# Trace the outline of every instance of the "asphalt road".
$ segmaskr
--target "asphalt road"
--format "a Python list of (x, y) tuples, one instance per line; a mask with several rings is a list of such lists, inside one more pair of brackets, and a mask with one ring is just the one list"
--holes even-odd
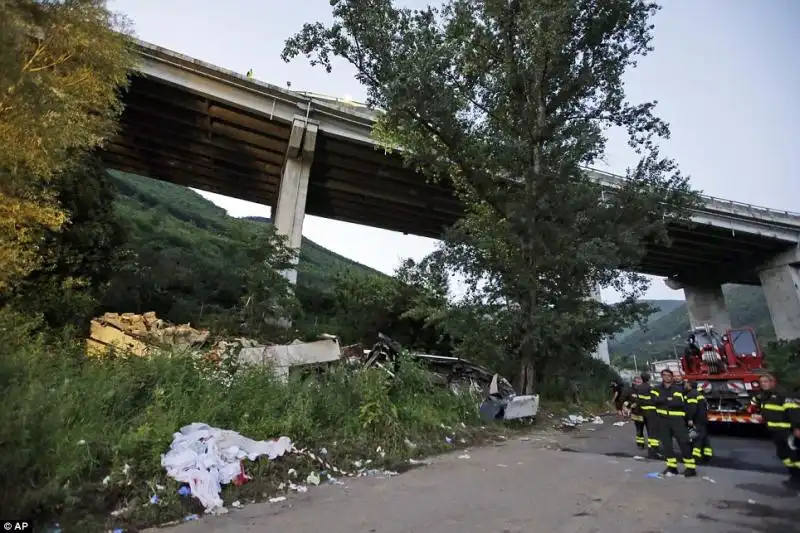
[(284, 533), (479, 533), (800, 533), (800, 495), (781, 486), (782, 476), (770, 473), (771, 451), (768, 442), (731, 437), (717, 437), (716, 445), (724, 465), (726, 456), (738, 468), (703, 467), (699, 478), (653, 478), (651, 474), (664, 468), (660, 462), (641, 461), (620, 454), (635, 455), (630, 426), (614, 427), (609, 419), (604, 425), (586, 425), (570, 432), (539, 430), (526, 437), (511, 437), (497, 445), (463, 451), (433, 459), (428, 466), (416, 468), (397, 477), (349, 479), (345, 486), (320, 486), (276, 504), (251, 504), (222, 517), (212, 517), (170, 528), (174, 533), (253, 533), (270, 531)]
[[(711, 439), (714, 452), (713, 466), (730, 469), (784, 474), (786, 470), (776, 459), (773, 445), (766, 434), (758, 428), (720, 425), (711, 427)], [(618, 457), (633, 457), (641, 454), (634, 444), (634, 425), (627, 421), (623, 427), (614, 426), (620, 419), (613, 417), (603, 417), (604, 424), (598, 425), (590, 423), (581, 425), (575, 430), (566, 432), (550, 443), (557, 442), (564, 451), (589, 452)]]

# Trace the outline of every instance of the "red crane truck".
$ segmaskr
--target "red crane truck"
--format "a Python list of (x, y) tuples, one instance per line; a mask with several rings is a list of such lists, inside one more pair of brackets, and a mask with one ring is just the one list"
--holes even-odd
[(764, 354), (751, 328), (728, 329), (721, 334), (714, 330), (713, 326), (707, 325), (690, 331), (690, 342), (693, 334), (695, 349), (686, 351), (681, 358), (683, 378), (696, 386), (700, 386), (708, 402), (708, 422), (715, 422), (745, 424), (759, 424), (763, 423), (760, 415), (753, 412), (750, 406), (750, 400), (759, 390), (758, 378), (764, 368)]

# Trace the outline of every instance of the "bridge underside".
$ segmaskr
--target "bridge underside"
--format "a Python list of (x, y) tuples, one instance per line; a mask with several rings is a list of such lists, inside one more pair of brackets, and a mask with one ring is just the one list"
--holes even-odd
[[(275, 204), (291, 128), (289, 123), (236, 108), (229, 103), (212, 100), (146, 77), (135, 78), (125, 99), (126, 106), (119, 135), (108, 144), (102, 155), (111, 168), (165, 180), (181, 185), (267, 205)], [(311, 171), (306, 208), (307, 214), (417, 235), (437, 238), (463, 211), (446, 184), (427, 184), (419, 175), (403, 167), (402, 161), (370, 146), (335, 137), (320, 129)], [(649, 246), (646, 257), (636, 270), (650, 274), (687, 280), (755, 284), (760, 283), (754, 268), (787, 247), (784, 243), (753, 235), (707, 226), (671, 228), (672, 246)]]

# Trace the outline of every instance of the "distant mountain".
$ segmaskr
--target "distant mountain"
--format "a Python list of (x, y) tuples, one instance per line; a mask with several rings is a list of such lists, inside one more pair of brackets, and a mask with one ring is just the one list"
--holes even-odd
[[(648, 317), (647, 324), (651, 324), (668, 314), (677, 308), (684, 306), (684, 300), (643, 300), (648, 303), (658, 310)], [(630, 335), (640, 330), (640, 326), (635, 326), (622, 331), (614, 337), (614, 342), (620, 342)]]
[[(655, 360), (673, 357), (676, 350), (680, 352), (683, 348), (690, 326), (684, 302), (680, 302), (672, 310), (649, 322), (647, 328), (636, 330), (622, 337), (618, 336), (608, 343), (613, 364), (623, 367), (632, 366), (632, 354), (636, 354), (639, 363), (649, 360)], [(734, 327), (753, 327), (762, 346), (775, 338), (770, 316), (761, 287), (729, 285), (723, 288), (731, 318)]]

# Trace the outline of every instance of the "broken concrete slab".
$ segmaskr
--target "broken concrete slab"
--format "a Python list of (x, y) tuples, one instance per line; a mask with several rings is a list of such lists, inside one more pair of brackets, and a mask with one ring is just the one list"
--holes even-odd
[(294, 341), (290, 344), (248, 347), (242, 348), (239, 354), (239, 362), (246, 364), (268, 364), (273, 365), (277, 376), (282, 379), (288, 379), (290, 367), (332, 363), (341, 360), (341, 348), (337, 337), (329, 336), (325, 338), (311, 342)]

